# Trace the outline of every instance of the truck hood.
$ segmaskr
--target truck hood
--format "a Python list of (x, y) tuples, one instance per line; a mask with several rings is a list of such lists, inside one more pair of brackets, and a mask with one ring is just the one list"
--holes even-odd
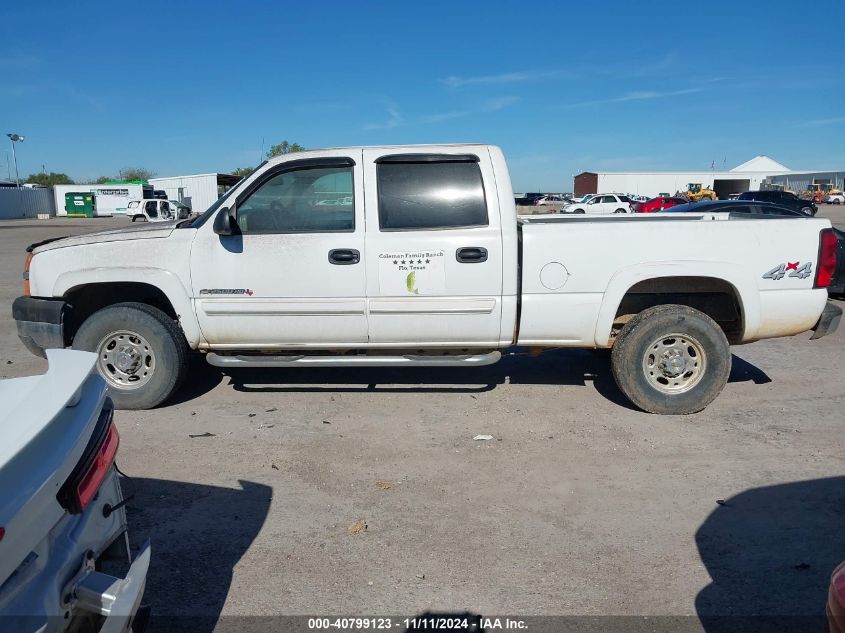
[(54, 249), (98, 243), (129, 240), (164, 238), (170, 236), (179, 221), (174, 220), (169, 222), (149, 223), (123, 228), (112, 229), (76, 236), (60, 238), (37, 244), (31, 247), (34, 254)]

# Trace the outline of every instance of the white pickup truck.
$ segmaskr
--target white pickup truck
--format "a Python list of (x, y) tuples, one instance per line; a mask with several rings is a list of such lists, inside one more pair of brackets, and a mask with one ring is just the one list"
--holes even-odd
[(210, 363), (219, 367), (472, 366), (494, 363), (511, 346), (612, 348), (612, 372), (620, 388), (635, 405), (651, 413), (684, 414), (701, 410), (718, 395), (728, 379), (731, 361), (730, 345), (814, 330), (817, 338), (836, 328), (842, 310), (828, 303), (825, 288), (836, 265), (836, 239), (826, 219), (755, 217), (708, 213), (517, 218), (509, 174), (501, 150), (488, 144), (333, 149), (292, 154), (263, 163), (197, 219), (107, 231), (31, 245), (25, 267), (24, 294), (12, 306), (21, 340), (36, 354), (50, 347), (69, 346), (98, 353), (98, 366), (119, 408), (151, 408), (169, 398), (185, 376), (190, 350), (203, 352)]

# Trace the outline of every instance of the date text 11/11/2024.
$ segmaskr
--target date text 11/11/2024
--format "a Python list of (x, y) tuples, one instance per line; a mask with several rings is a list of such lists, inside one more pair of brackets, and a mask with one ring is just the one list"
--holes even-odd
[(459, 631), (514, 630), (527, 630), (526, 620), (509, 618), (491, 617), (485, 617), (478, 615), (455, 615), (449, 616), (421, 615), (416, 617), (406, 618), (376, 617), (328, 618), (308, 618), (308, 630), (349, 630), (353, 631), (368, 630), (388, 630), (396, 628), (401, 628), (410, 631), (421, 631), (425, 630), (440, 631), (448, 630)]

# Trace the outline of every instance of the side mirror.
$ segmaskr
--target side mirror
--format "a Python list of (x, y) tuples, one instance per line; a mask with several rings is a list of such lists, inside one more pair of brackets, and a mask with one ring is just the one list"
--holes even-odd
[(223, 207), (218, 212), (214, 219), (213, 230), (215, 234), (223, 236), (230, 236), (237, 235), (241, 233), (234, 211), (228, 207)]

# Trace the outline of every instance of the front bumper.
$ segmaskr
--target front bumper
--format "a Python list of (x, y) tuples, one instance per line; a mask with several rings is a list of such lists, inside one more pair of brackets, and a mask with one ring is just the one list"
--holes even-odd
[(842, 315), (842, 309), (837, 305), (828, 301), (819, 320), (812, 329), (814, 333), (809, 340), (814, 340), (835, 332), (839, 325)]
[(24, 345), (34, 354), (46, 358), (46, 349), (59, 348), (65, 348), (64, 326), (67, 313), (67, 305), (63, 300), (38, 298), (26, 296), (21, 296), (14, 300), (12, 312), (16, 322), (18, 335)]

